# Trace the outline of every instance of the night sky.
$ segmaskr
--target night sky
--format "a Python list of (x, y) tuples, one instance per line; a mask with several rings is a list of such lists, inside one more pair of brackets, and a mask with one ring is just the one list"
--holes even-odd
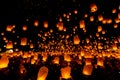
[[(116, 39), (120, 34), (119, 29), (120, 31), (120, 26), (119, 28), (120, 23), (115, 23), (115, 19), (118, 17), (118, 13), (120, 13), (120, 8), (119, 10), (120, 2), (119, 0), (73, 0), (3, 0), (1, 1), (0, 2), (0, 33), (4, 33), (4, 35), (0, 35), (0, 45), (1, 51), (5, 51), (6, 50), (5, 46), (9, 41), (16, 42), (18, 43), (14, 45), (14, 49), (19, 48), (21, 51), (21, 49), (25, 50), (29, 50), (29, 43), (33, 43), (34, 45), (34, 50), (39, 50), (43, 44), (48, 46), (49, 42), (52, 42), (52, 40), (56, 41), (56, 43), (54, 43), (54, 46), (58, 46), (57, 44), (62, 40), (61, 45), (63, 44), (65, 47), (66, 41), (65, 43), (66, 38), (61, 38), (61, 36), (65, 36), (67, 35), (71, 36), (66, 40), (68, 41), (70, 46), (72, 46), (74, 45), (70, 43), (73, 42), (73, 37), (76, 35), (78, 35), (81, 41), (80, 44), (80, 46), (84, 46), (86, 43), (84, 41), (87, 37), (88, 39), (89, 37), (91, 44), (96, 41), (100, 42), (104, 44), (109, 44), (104, 42), (107, 40), (98, 39), (96, 36), (98, 26), (100, 25), (102, 26), (104, 31), (106, 32), (105, 35), (100, 34), (101, 37), (107, 38), (108, 42), (112, 44), (110, 41), (113, 41), (114, 43), (113, 39)], [(64, 23), (64, 27), (66, 27), (66, 31), (59, 31), (56, 26), (57, 22), (59, 22), (59, 18), (62, 18), (62, 22)], [(112, 23), (108, 24), (102, 24), (104, 23), (98, 21), (98, 15), (102, 14), (105, 20), (110, 19), (112, 20)], [(85, 24), (86, 32), (79, 28), (79, 24), (80, 20), (84, 20), (85, 22)], [(28, 45), (24, 46), (22, 46), (20, 45), (20, 41), (22, 37), (26, 37), (28, 41), (27, 40)], [(90, 10), (90, 6), (91, 4), (95, 4), (97, 6), (98, 10), (95, 12), (91, 12)], [(5, 30), (7, 25), (15, 25), (15, 28), (10, 32)], [(49, 27), (47, 29), (43, 27), (43, 23), (44, 21), (48, 21), (48, 23)], [(54, 32), (49, 35), (51, 36), (45, 36), (43, 35), (51, 30), (52, 28), (53, 31)], [(66, 21), (68, 20), (64, 17), (62, 16), (65, 14), (70, 16), (70, 21)], [(34, 21), (38, 21), (39, 22), (39, 26), (35, 27), (34, 25)], [(27, 25), (27, 30), (25, 31), (21, 30), (24, 25)], [(94, 17), (94, 21), (91, 22), (89, 18), (92, 16)], [(116, 13), (113, 14), (111, 10), (116, 9)], [(113, 25), (116, 24), (119, 26), (116, 28), (114, 28)], [(86, 13), (88, 16), (86, 19), (84, 16)], [(8, 41), (3, 40), (4, 36), (7, 40)], [(77, 14), (74, 13), (75, 10), (77, 10)], [(76, 26), (76, 30), (74, 32), (73, 30)], [(42, 37), (39, 37), (38, 34), (42, 35)], [(90, 38), (90, 35), (92, 35), (92, 38)], [(45, 41), (44, 39), (45, 37)], [(82, 42), (83, 39), (83, 43)]]

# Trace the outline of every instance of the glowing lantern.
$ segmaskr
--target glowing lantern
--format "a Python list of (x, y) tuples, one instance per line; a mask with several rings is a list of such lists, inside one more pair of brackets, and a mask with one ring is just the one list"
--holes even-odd
[(79, 44), (80, 42), (80, 40), (77, 34), (76, 36), (74, 36), (73, 40), (75, 45)]
[(37, 80), (46, 80), (46, 78), (48, 74), (48, 68), (44, 66), (40, 68), (37, 76)]
[(9, 60), (7, 56), (6, 55), (2, 55), (2, 56), (0, 60), (0, 68), (4, 68), (8, 67)]
[(43, 26), (44, 24), (44, 28), (48, 28), (48, 22), (46, 21), (44, 21)]
[(31, 49), (35, 47), (34, 46), (31, 42), (30, 47)]
[(107, 19), (107, 23), (109, 24), (112, 23), (112, 19)]
[(116, 24), (114, 24), (114, 28), (117, 28), (119, 26)]
[(106, 24), (107, 22), (106, 18), (105, 20), (104, 18), (102, 21), (103, 24)]
[(120, 19), (116, 18), (115, 21), (115, 23), (119, 23), (120, 21)]
[(48, 57), (47, 54), (44, 54), (42, 58), (43, 61), (45, 62), (46, 61)]
[(80, 28), (85, 28), (85, 24), (84, 20), (82, 20), (79, 22)]
[(34, 64), (36, 61), (33, 59), (31, 59), (31, 64)]
[(57, 25), (59, 31), (62, 31), (64, 29), (64, 25), (63, 22), (58, 22)]
[(26, 69), (25, 68), (21, 63), (20, 68), (20, 72), (21, 74), (26, 73)]
[(13, 26), (11, 25), (7, 25), (6, 30), (7, 31), (11, 32), (13, 28)]
[(98, 9), (96, 4), (91, 4), (90, 7), (91, 12), (96, 12)]
[(103, 20), (103, 16), (102, 15), (98, 15), (98, 21), (102, 21)]
[(83, 72), (84, 75), (90, 76), (91, 75), (93, 70), (93, 66), (91, 65), (84, 65)]
[(70, 73), (71, 75), (71, 67), (68, 66), (64, 68), (61, 68), (61, 78), (66, 79), (70, 79), (71, 77)]
[(28, 57), (28, 52), (24, 52), (24, 55), (21, 57), (26, 58)]
[(120, 19), (120, 11), (118, 14), (118, 19)]
[(85, 61), (85, 65), (91, 65), (92, 63), (92, 58), (86, 58)]
[(102, 26), (98, 26), (98, 32), (101, 32), (102, 30)]
[(22, 28), (23, 31), (26, 31), (27, 30), (27, 26), (25, 24)]
[(118, 41), (120, 44), (120, 36), (118, 36)]
[(103, 58), (98, 58), (97, 61), (97, 65), (103, 67), (104, 66), (104, 62)]
[(89, 43), (90, 42), (88, 37), (87, 39), (86, 37), (86, 43)]
[(94, 20), (94, 16), (90, 16), (90, 21), (93, 22)]
[(34, 21), (34, 26), (37, 27), (39, 26), (39, 21), (37, 20)]
[(70, 55), (66, 54), (64, 56), (64, 61), (70, 62), (71, 60), (71, 59)]
[(55, 64), (59, 64), (59, 57), (55, 57), (53, 61)]
[(112, 13), (116, 13), (116, 9), (114, 9), (113, 8)]
[(12, 41), (9, 41), (6, 45), (6, 49), (10, 49), (13, 48), (13, 45)]
[(27, 45), (27, 38), (21, 38), (21, 45), (23, 46)]
[(38, 59), (38, 55), (36, 54), (34, 54), (34, 60), (37, 60)]
[(118, 49), (116, 44), (113, 45), (113, 50), (116, 51)]
[(77, 14), (79, 12), (76, 10), (74, 10), (74, 14)]
[(105, 34), (106, 33), (104, 29), (102, 32), (102, 34)]

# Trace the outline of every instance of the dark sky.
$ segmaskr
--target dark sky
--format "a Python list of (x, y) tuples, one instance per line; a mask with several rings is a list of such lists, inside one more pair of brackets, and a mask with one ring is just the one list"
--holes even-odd
[[(8, 40), (18, 40), (15, 38), (18, 34), (21, 37), (26, 37), (33, 40), (33, 41), (36, 45), (36, 43), (38, 39), (37, 34), (41, 29), (44, 33), (44, 29), (43, 31), (42, 28), (38, 28), (37, 31), (34, 27), (33, 29), (33, 24), (34, 20), (39, 20), (40, 24), (41, 22), (40, 26), (42, 26), (42, 22), (46, 20), (49, 21), (49, 25), (50, 25), (49, 29), (54, 29), (55, 33), (57, 32), (56, 28), (54, 28), (57, 22), (58, 22), (58, 18), (64, 14), (62, 13), (64, 13), (68, 14), (69, 12), (73, 13), (73, 9), (77, 9), (79, 13), (76, 15), (72, 15), (71, 17), (71, 21), (69, 22), (64, 21), (66, 27), (71, 27), (65, 32), (67, 33), (62, 33), (63, 34), (70, 34), (73, 26), (78, 25), (80, 20), (83, 19), (83, 15), (86, 13), (89, 15), (93, 15), (96, 17), (95, 20), (99, 14), (103, 14), (105, 18), (109, 18), (113, 19), (113, 23), (114, 21), (114, 18), (116, 18), (117, 14), (113, 15), (111, 12), (113, 8), (115, 8), (117, 9), (120, 4), (120, 1), (118, 0), (80, 0), (0, 0), (0, 33), (5, 32), (6, 38), (7, 36)], [(85, 36), (84, 33), (80, 30), (78, 28), (77, 32), (79, 36), (80, 34), (80, 38), (84, 38), (83, 39), (91, 34), (95, 34), (97, 28), (96, 26), (97, 22), (91, 23), (87, 20), (86, 19), (87, 23), (86, 22), (87, 27), (86, 28), (88, 32), (87, 32)], [(119, 28), (115, 30), (112, 30), (114, 29), (108, 26), (114, 26), (113, 25), (114, 23), (113, 24), (109, 25), (102, 25), (101, 23), (97, 23), (103, 26), (107, 26), (107, 27), (104, 28), (106, 29), (108, 33), (106, 34), (109, 38), (112, 34), (112, 36), (118, 36), (120, 33), (118, 32), (119, 30)], [(15, 24), (16, 26), (15, 31), (16, 29), (16, 34), (14, 35), (7, 32), (6, 33), (5, 30), (7, 24)], [(90, 10), (90, 4), (92, 4), (92, 3), (96, 4), (98, 8), (98, 11), (94, 13), (91, 13)], [(27, 32), (22, 31), (21, 29), (23, 25), (24, 25), (26, 24), (30, 27), (29, 28)], [(29, 21), (27, 23), (25, 19), (29, 19)], [(2, 40), (0, 43), (2, 44)], [(1, 47), (3, 47), (4, 43)], [(120, 10), (117, 11), (120, 12)], [(0, 38), (1, 40), (2, 38), (2, 37)], [(61, 34), (61, 31), (60, 33)], [(56, 37), (56, 34), (55, 35)]]

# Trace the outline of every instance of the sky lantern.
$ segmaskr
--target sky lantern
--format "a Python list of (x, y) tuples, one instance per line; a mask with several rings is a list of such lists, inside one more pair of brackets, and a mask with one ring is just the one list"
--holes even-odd
[(120, 11), (118, 14), (118, 19), (120, 19)]
[(44, 66), (40, 68), (37, 76), (37, 80), (46, 80), (46, 78), (48, 74), (48, 68)]
[(8, 57), (6, 55), (2, 55), (1, 59), (0, 60), (0, 68), (4, 68), (8, 67), (9, 61)]
[(118, 26), (118, 24), (114, 24), (114, 28), (117, 28)]
[(26, 73), (27, 70), (26, 69), (21, 63), (20, 66), (20, 72), (21, 74)]
[(96, 4), (91, 4), (90, 7), (91, 12), (96, 12), (98, 9)]
[(98, 26), (98, 32), (101, 32), (102, 30), (102, 26)]
[(83, 20), (82, 19), (79, 23), (80, 28), (85, 28), (85, 21)]
[(74, 10), (74, 14), (77, 14), (79, 12), (76, 10)]
[(71, 75), (71, 68), (72, 67), (68, 66), (64, 68), (61, 68), (61, 78), (64, 79), (70, 79), (71, 77), (70, 73)]
[(55, 65), (56, 64), (59, 64), (59, 57), (55, 57), (53, 61)]
[(13, 28), (13, 26), (11, 25), (7, 25), (6, 30), (7, 31), (11, 32)]
[(10, 49), (13, 48), (13, 45), (12, 41), (9, 41), (6, 45), (6, 49)]
[(64, 61), (70, 62), (71, 60), (71, 59), (70, 55), (66, 54), (64, 54)]
[(118, 36), (118, 41), (120, 44), (120, 36)]
[(75, 35), (73, 39), (75, 45), (79, 44), (80, 43), (80, 39), (79, 39), (78, 35)]
[(117, 12), (116, 11), (118, 10), (114, 9), (112, 11), (113, 14)]
[(85, 65), (92, 65), (92, 58), (86, 58), (85, 61)]
[(83, 70), (83, 74), (89, 76), (91, 75), (93, 70), (93, 66), (91, 65), (84, 65)]
[(99, 57), (98, 59), (97, 57), (97, 65), (103, 67), (104, 65), (104, 59)]
[(64, 29), (64, 25), (63, 22), (58, 22), (57, 25), (59, 31), (62, 31)]
[(44, 54), (42, 58), (42, 59), (45, 63), (48, 57), (47, 54)]
[(102, 15), (98, 15), (98, 21), (102, 21), (103, 20), (103, 16)]
[(31, 63), (32, 65), (37, 61), (35, 59), (31, 59)]
[(30, 47), (31, 49), (35, 47), (34, 46), (33, 43), (30, 43)]
[(48, 21), (44, 21), (43, 24), (44, 28), (48, 28)]
[(90, 21), (93, 22), (94, 20), (94, 16), (90, 16)]
[(27, 45), (27, 38), (23, 37), (25, 38), (21, 38), (21, 45), (23, 46)]
[(39, 21), (37, 20), (34, 21), (34, 26), (37, 27), (39, 26)]
[(26, 31), (27, 29), (27, 25), (24, 25), (22, 28), (23, 31)]

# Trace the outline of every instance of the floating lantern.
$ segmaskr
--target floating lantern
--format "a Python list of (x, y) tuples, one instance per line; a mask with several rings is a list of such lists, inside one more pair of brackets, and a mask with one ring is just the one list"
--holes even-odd
[(23, 46), (27, 45), (27, 38), (21, 38), (21, 45)]
[(84, 65), (83, 72), (84, 75), (90, 76), (91, 75), (93, 70), (93, 66), (91, 65)]
[(39, 21), (37, 20), (34, 21), (34, 26), (37, 27), (39, 26)]
[(37, 76), (37, 80), (46, 80), (46, 78), (48, 74), (48, 68), (44, 66), (40, 68)]
[(6, 49), (10, 49), (13, 48), (13, 45), (12, 41), (9, 41), (6, 45)]
[(53, 61), (55, 65), (56, 64), (59, 64), (59, 57), (55, 57)]
[(104, 62), (103, 58), (98, 58), (97, 61), (97, 65), (103, 67), (104, 66)]
[(85, 22), (86, 21), (82, 20), (79, 22), (80, 28), (85, 28)]
[(44, 28), (48, 28), (48, 23), (49, 22), (45, 21), (43, 23)]
[(96, 12), (98, 9), (96, 4), (91, 4), (90, 7), (91, 12)]
[(26, 31), (27, 29), (27, 25), (24, 25), (22, 28), (23, 31)]
[(73, 40), (75, 45), (80, 43), (80, 40), (77, 34), (76, 36), (74, 36)]
[(102, 26), (98, 26), (98, 32), (101, 32), (102, 30)]
[(2, 56), (0, 60), (0, 68), (4, 68), (8, 67), (9, 60), (7, 56), (6, 55), (2, 55)]
[(61, 68), (61, 78), (66, 79), (70, 79), (71, 77), (70, 73), (71, 75), (71, 67), (68, 66), (64, 68)]

